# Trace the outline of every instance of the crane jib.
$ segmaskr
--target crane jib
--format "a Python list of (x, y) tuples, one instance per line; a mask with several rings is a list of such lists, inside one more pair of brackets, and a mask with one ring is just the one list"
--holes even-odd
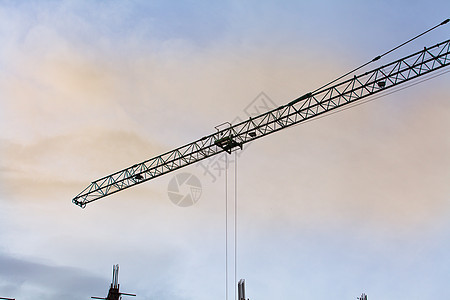
[(450, 65), (450, 39), (367, 72), (314, 92), (310, 92), (284, 105), (234, 125), (229, 124), (229, 126), (216, 132), (173, 150), (94, 181), (73, 199), (73, 203), (84, 208), (89, 203), (109, 195), (160, 176), (200, 161), (223, 152), (229, 153), (242, 147), (246, 143), (320, 115), (354, 102), (443, 68)]

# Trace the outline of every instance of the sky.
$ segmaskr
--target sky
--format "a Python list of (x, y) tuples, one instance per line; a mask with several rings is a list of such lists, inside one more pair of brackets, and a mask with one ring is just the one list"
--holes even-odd
[[(0, 1), (0, 250), (0, 296), (24, 300), (88, 299), (92, 296), (106, 296), (115, 263), (120, 265), (119, 280), (122, 291), (137, 294), (136, 299), (226, 299), (226, 276), (228, 272), (228, 299), (234, 299), (234, 281), (245, 278), (247, 299), (354, 299), (364, 293), (371, 299), (418, 299), (449, 298), (450, 264), (450, 105), (449, 74), (444, 74), (433, 79), (330, 116), (289, 128), (246, 145), (242, 151), (198, 163), (89, 204), (82, 210), (71, 202), (90, 182), (213, 133), (217, 124), (243, 119), (256, 112), (284, 104), (336, 78), (450, 17), (449, 1), (361, 1), (74, 1)], [(197, 178), (201, 185), (197, 203), (182, 208), (170, 200), (171, 183), (184, 173)], [(448, 39), (450, 27), (446, 24), (386, 57), (379, 63), (385, 63)], [(180, 194), (190, 192), (185, 185), (180, 187)]]

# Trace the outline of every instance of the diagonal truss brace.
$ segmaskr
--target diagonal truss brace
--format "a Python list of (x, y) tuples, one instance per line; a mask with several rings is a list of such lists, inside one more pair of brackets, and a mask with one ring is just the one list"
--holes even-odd
[(228, 126), (212, 134), (173, 150), (94, 181), (85, 189), (73, 198), (72, 202), (83, 208), (89, 203), (109, 195), (192, 164), (225, 151), (229, 153), (243, 147), (244, 144), (280, 130), (362, 99), (450, 65), (450, 39), (385, 65), (313, 93), (308, 93), (286, 104), (275, 109), (237, 124)]

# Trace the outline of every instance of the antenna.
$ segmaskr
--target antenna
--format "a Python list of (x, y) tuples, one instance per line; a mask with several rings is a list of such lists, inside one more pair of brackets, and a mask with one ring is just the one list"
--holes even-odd
[(245, 279), (240, 279), (238, 283), (238, 300), (247, 300), (245, 294)]

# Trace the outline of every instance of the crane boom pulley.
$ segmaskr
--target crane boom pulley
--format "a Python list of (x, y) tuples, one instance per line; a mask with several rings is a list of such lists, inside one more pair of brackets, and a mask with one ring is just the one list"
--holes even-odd
[(184, 167), (223, 152), (231, 153), (249, 142), (275, 132), (323, 114), (412, 80), (450, 65), (450, 39), (367, 72), (314, 92), (311, 92), (291, 101), (287, 104), (234, 125), (221, 129), (216, 132), (173, 150), (94, 181), (74, 198), (71, 202), (83, 208), (89, 203), (109, 195)]

